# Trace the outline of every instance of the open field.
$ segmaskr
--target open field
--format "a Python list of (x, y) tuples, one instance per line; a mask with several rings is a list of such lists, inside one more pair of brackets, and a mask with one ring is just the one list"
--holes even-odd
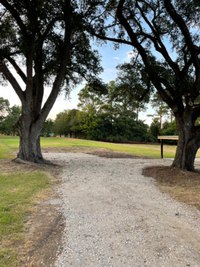
[[(103, 150), (121, 153), (127, 153), (136, 155), (149, 157), (156, 158), (160, 158), (160, 144), (155, 145), (147, 144), (117, 144), (101, 142), (92, 141), (86, 140), (74, 139), (55, 137), (49, 138), (41, 138), (41, 146), (44, 152), (48, 152), (50, 150), (53, 152), (90, 152), (103, 149)], [(4, 136), (0, 135), (0, 158), (13, 158), (13, 153), (18, 152), (19, 142), (19, 137), (12, 137)], [(176, 146), (164, 145), (164, 158), (173, 158), (175, 154)], [(196, 157), (200, 157), (200, 152), (199, 150)]]

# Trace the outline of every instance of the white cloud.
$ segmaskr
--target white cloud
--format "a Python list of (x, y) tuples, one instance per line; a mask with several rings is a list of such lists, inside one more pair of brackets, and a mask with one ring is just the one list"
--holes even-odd
[(136, 57), (138, 53), (133, 51), (130, 51), (126, 52), (126, 57), (124, 59), (125, 62), (130, 62), (131, 58)]
[(114, 59), (119, 60), (121, 58), (117, 57), (114, 57)]

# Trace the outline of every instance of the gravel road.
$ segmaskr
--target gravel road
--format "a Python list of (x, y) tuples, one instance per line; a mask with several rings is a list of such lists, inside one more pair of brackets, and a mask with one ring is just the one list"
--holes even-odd
[(194, 208), (178, 202), (163, 193), (157, 188), (153, 179), (145, 177), (141, 174), (142, 170), (145, 166), (163, 165), (170, 165), (171, 160), (151, 159), (110, 159), (79, 153), (69, 153), (55, 154), (47, 153), (44, 157), (53, 160), (58, 160), (64, 165), (63, 174), (63, 185), (58, 189), (61, 199), (61, 210), (66, 220), (66, 225), (63, 237), (63, 247), (58, 255), (55, 267), (136, 267), (142, 266), (155, 267), (182, 267), (186, 266), (195, 267), (200, 267), (200, 212)]

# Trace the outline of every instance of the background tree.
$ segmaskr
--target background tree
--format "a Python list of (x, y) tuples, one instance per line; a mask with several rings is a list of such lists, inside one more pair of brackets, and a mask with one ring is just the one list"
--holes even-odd
[(76, 109), (71, 109), (73, 110), (66, 110), (58, 114), (57, 115), (55, 121), (54, 129), (55, 131), (55, 135), (60, 135), (60, 136), (64, 135), (66, 138), (67, 136), (72, 137), (85, 138), (86, 136), (86, 134), (84, 130), (87, 113)]
[(65, 123), (68, 113), (67, 109), (66, 111), (65, 109), (64, 111), (59, 113), (59, 114), (56, 115), (56, 118), (54, 124), (55, 135), (60, 135), (60, 136), (64, 135), (66, 136), (67, 134), (65, 128)]
[(162, 135), (161, 130), (159, 118), (153, 118), (152, 122), (149, 129), (150, 133), (157, 139), (158, 134), (159, 135)]
[(137, 116), (136, 113), (126, 110), (128, 111), (124, 111), (117, 113), (113, 114), (109, 112), (108, 112), (97, 114), (97, 120), (96, 126), (93, 127), (93, 130), (92, 139), (97, 140), (101, 140), (122, 141), (130, 141), (151, 142), (155, 142), (156, 140), (148, 131), (148, 125), (145, 125), (142, 121), (138, 121), (136, 120)]
[(8, 113), (10, 104), (8, 100), (1, 97), (0, 98), (0, 123), (1, 123)]
[[(101, 8), (97, 9), (96, 20), (93, 19), (90, 30), (97, 38), (114, 42), (116, 44), (125, 44), (130, 45), (137, 54), (139, 60), (142, 60), (146, 72), (151, 82), (162, 98), (172, 110), (175, 117), (179, 139), (175, 157), (172, 166), (189, 170), (194, 170), (194, 161), (196, 153), (200, 145), (200, 126), (195, 126), (195, 122), (200, 115), (200, 104), (194, 103), (200, 93), (200, 48), (199, 41), (200, 37), (199, 32), (193, 29), (199, 29), (199, 24), (200, 6), (198, 1), (194, 1), (148, 0), (136, 0), (132, 1), (128, 0), (108, 1), (101, 2)], [(94, 1), (98, 7), (100, 1)]]
[(137, 115), (137, 120), (140, 111), (146, 111), (146, 105), (149, 101), (150, 94), (152, 90), (149, 79), (144, 71), (143, 66), (140, 62), (136, 63), (136, 59), (132, 57), (131, 63), (126, 63), (118, 65), (117, 68), (119, 70), (116, 81), (116, 85), (115, 89), (112, 93), (112, 97), (116, 102), (121, 102), (125, 110), (130, 110), (135, 111)]
[(78, 107), (85, 111), (89, 108), (95, 110), (99, 110), (104, 103), (105, 99), (102, 97), (108, 94), (108, 91), (106, 85), (101, 82), (98, 83), (92, 83), (86, 84), (84, 88), (82, 88), (78, 94), (79, 97), (78, 98), (79, 100)]
[(68, 114), (65, 121), (65, 127), (66, 135), (69, 135), (71, 139), (73, 136), (74, 138), (78, 137), (81, 138), (82, 134), (81, 120), (80, 111), (76, 109), (71, 109), (73, 110), (68, 110)]
[(54, 135), (54, 121), (52, 119), (48, 119), (44, 122), (41, 132), (40, 136), (41, 135), (43, 137), (49, 137)]
[(162, 125), (163, 119), (164, 116), (168, 117), (172, 114), (170, 114), (170, 110), (168, 106), (162, 99), (158, 93), (154, 93), (154, 94), (150, 102), (151, 102), (151, 106), (152, 106), (155, 112), (155, 114), (151, 115), (147, 115), (155, 118), (158, 118), (160, 125), (160, 129), (162, 129)]
[[(101, 69), (99, 65), (99, 58), (96, 51), (92, 51), (89, 40), (89, 36), (86, 33), (86, 23), (91, 15), (92, 9), (85, 14), (81, 14), (79, 2), (67, 0), (40, 0), (36, 1), (18, 0), (0, 0), (0, 71), (2, 78), (7, 80), (12, 86), (19, 98), (22, 104), (22, 113), (16, 125), (19, 129), (20, 143), (18, 157), (25, 160), (41, 163), (46, 162), (42, 155), (40, 145), (40, 133), (43, 125), (61, 89), (65, 89), (68, 94), (74, 84), (80, 82), (82, 78), (86, 79), (90, 82), (96, 80), (95, 76)], [(46, 101), (42, 106), (45, 86), (49, 86), (49, 95)], [(23, 85), (18, 83), (16, 76), (21, 78)], [(15, 73), (10, 71), (13, 69), (17, 72)]]
[[(18, 130), (15, 125), (21, 114), (21, 107), (19, 106), (14, 105), (13, 107), (9, 107), (10, 104), (9, 103), (7, 99), (6, 104), (6, 112), (5, 114), (4, 112), (4, 116), (3, 118), (0, 122), (0, 132), (1, 134), (10, 135), (17, 135), (19, 134)], [(6, 114), (6, 116), (5, 115)]]
[(163, 124), (163, 128), (162, 130), (164, 135), (178, 135), (176, 124), (176, 121), (174, 120), (171, 122), (166, 122)]

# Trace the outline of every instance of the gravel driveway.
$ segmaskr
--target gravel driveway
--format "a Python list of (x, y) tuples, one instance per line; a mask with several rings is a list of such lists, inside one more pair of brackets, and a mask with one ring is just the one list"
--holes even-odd
[(141, 266), (156, 267), (182, 267), (187, 266), (196, 267), (200, 266), (200, 212), (194, 208), (178, 202), (161, 192), (156, 186), (153, 179), (142, 176), (142, 168), (146, 166), (163, 165), (169, 165), (172, 161), (157, 159), (110, 159), (79, 153), (69, 153), (55, 154), (47, 153), (44, 158), (61, 161), (64, 166), (63, 173), (63, 185), (58, 189), (61, 197), (61, 211), (66, 219), (66, 225), (63, 237), (63, 247), (62, 251), (58, 256), (55, 267), (66, 267), (70, 266), (77, 267), (137, 267)]

